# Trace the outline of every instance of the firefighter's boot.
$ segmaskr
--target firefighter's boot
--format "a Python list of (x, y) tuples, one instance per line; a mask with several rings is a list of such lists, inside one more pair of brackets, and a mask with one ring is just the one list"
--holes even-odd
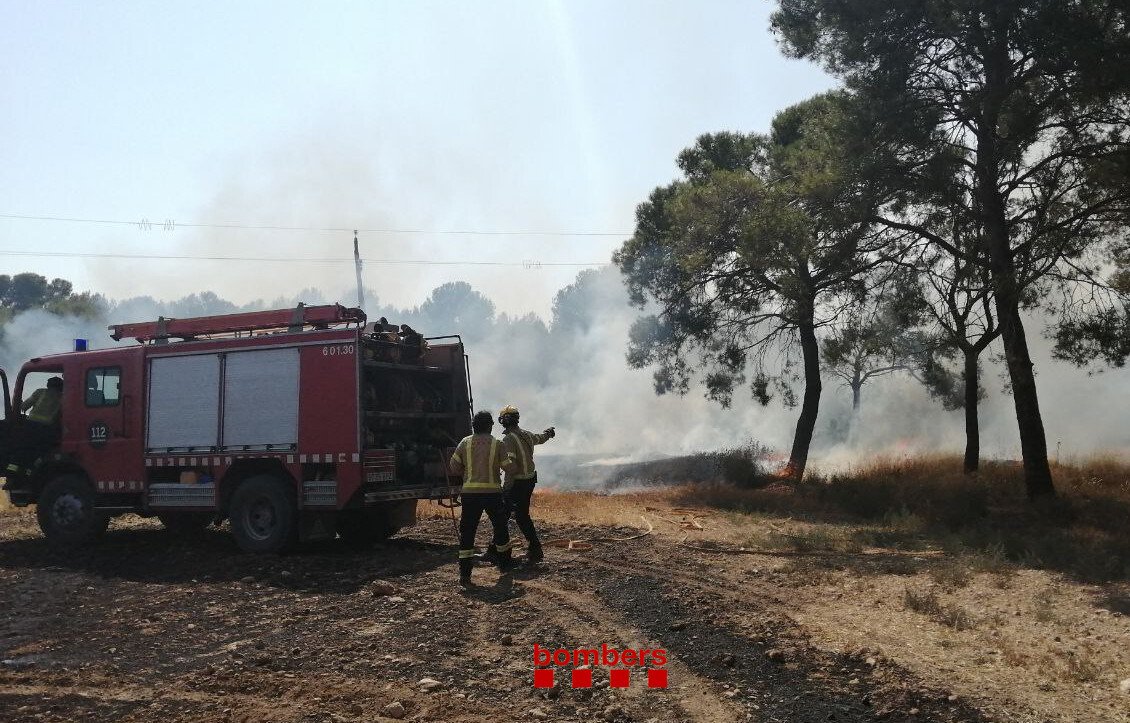
[(500, 558), (500, 554), (495, 546), (492, 543), (483, 554), (478, 555), (476, 559), (483, 563), (498, 565)]
[(527, 564), (536, 564), (540, 562), (544, 559), (544, 556), (541, 545), (539, 541), (531, 542), (527, 549), (526, 560)]
[(508, 549), (502, 552), (496, 552), (498, 562), (497, 565), (500, 573), (505, 574), (509, 573), (514, 569), (515, 565), (513, 560), (511, 551)]
[(470, 558), (464, 558), (459, 560), (459, 584), (464, 587), (469, 587), (472, 585), (471, 576), (474, 564), (474, 560)]

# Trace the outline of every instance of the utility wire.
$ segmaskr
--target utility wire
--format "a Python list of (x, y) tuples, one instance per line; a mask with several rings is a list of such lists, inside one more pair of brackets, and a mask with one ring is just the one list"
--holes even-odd
[[(354, 258), (338, 257), (309, 258), (301, 257), (212, 256), (194, 255), (170, 255), (115, 253), (59, 252), (44, 251), (6, 250), (0, 249), (0, 256), (14, 256), (48, 258), (93, 258), (161, 260), (262, 262), (297, 263), (354, 263)], [(522, 267), (532, 269), (543, 267), (594, 267), (607, 266), (609, 262), (554, 262), (524, 261), (518, 262), (455, 260), (447, 261), (431, 259), (365, 259), (365, 264), (389, 265), (416, 265)]]
[(414, 235), (515, 236), (572, 237), (628, 237), (632, 232), (616, 231), (568, 231), (534, 230), (415, 229), (401, 228), (351, 228), (286, 226), (278, 225), (259, 225), (244, 223), (215, 223), (140, 220), (136, 221), (13, 214), (0, 214), (0, 219), (79, 223), (126, 226), (132, 226), (147, 230), (154, 228), (170, 231), (179, 228), (218, 229), (231, 229), (271, 231), (335, 233), (349, 233), (355, 230), (361, 233)]

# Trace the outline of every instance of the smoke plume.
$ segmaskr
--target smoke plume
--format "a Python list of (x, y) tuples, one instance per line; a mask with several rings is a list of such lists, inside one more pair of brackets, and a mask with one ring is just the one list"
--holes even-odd
[[(462, 334), (470, 359), (476, 408), (495, 410), (508, 403), (520, 407), (524, 426), (537, 430), (554, 424), (559, 435), (539, 452), (544, 455), (569, 455), (577, 461), (646, 459), (722, 449), (755, 441), (780, 452), (788, 449), (797, 413), (775, 401), (763, 408), (746, 393), (736, 393), (732, 408), (722, 409), (693, 386), (688, 396), (655, 396), (650, 370), (629, 369), (625, 359), (628, 330), (640, 311), (631, 308), (616, 269), (585, 270), (557, 295), (549, 316), (499, 314), (490, 298), (465, 282), (449, 282), (436, 288), (420, 305), (408, 308), (382, 303), (377, 290), (367, 290), (368, 315), (410, 324), (428, 336)], [(879, 456), (961, 451), (964, 441), (962, 410), (945, 412), (915, 380), (893, 375), (865, 386), (859, 413), (852, 417), (850, 391), (827, 378), (813, 451), (814, 465), (819, 469), (843, 468)], [(1067, 460), (1101, 452), (1122, 452), (1130, 448), (1120, 406), (1111, 402), (1130, 389), (1130, 370), (1120, 369), (1091, 374), (1051, 359), (1050, 344), (1038, 334), (1039, 318), (1028, 319), (1050, 452)], [(292, 297), (235, 304), (205, 290), (173, 301), (140, 297), (108, 301), (105, 318), (96, 320), (66, 319), (39, 310), (18, 314), (2, 329), (0, 360), (10, 377), (29, 358), (71, 350), (74, 338), (88, 338), (91, 348), (110, 346), (106, 324), (237, 311), (351, 300), (352, 294), (308, 289)], [(983, 455), (987, 458), (1019, 458), (1019, 445), (1011, 398), (1004, 392), (1003, 366), (987, 359), (982, 383), (988, 394), (981, 407)]]

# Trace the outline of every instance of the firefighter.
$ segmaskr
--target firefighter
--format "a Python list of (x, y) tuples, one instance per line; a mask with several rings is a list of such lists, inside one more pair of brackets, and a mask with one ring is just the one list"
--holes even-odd
[(21, 405), (21, 411), (27, 413), (18, 441), (14, 446), (12, 457), (14, 461), (6, 467), (9, 473), (22, 474), (43, 455), (57, 444), (61, 430), (61, 416), (63, 381), (59, 376), (49, 377), (45, 388), (35, 390)]
[(398, 333), (399, 342), (402, 346), (401, 353), (401, 361), (406, 362), (414, 362), (418, 360), (427, 349), (427, 343), (422, 335), (406, 324), (402, 324)]
[(489, 411), (480, 411), (474, 415), (472, 422), (473, 434), (460, 441), (450, 461), (452, 473), (463, 475), (463, 483), (461, 496), (462, 508), (460, 521), (459, 562), (460, 584), (465, 587), (471, 585), (471, 574), (475, 561), (475, 536), (482, 514), (486, 512), (493, 527), (493, 540), (492, 549), (496, 551), (499, 568), (504, 573), (511, 569), (511, 545), (507, 528), (508, 516), (502, 492), (501, 472), (506, 461), (501, 444), (492, 434), (493, 420)]
[(63, 379), (57, 376), (49, 377), (45, 388), (35, 390), (32, 394), (21, 406), (21, 410), (25, 412), (31, 411), (27, 414), (28, 420), (49, 427), (55, 427), (59, 425), (62, 402)]
[(537, 563), (543, 559), (543, 551), (530, 512), (531, 497), (538, 479), (534, 459), (534, 446), (542, 444), (555, 436), (555, 427), (549, 427), (540, 434), (521, 429), (519, 425), (520, 412), (514, 405), (508, 405), (499, 412), (498, 422), (504, 427), (503, 449), (507, 459), (505, 494), (509, 512), (513, 514), (519, 528), (527, 541), (527, 563)]

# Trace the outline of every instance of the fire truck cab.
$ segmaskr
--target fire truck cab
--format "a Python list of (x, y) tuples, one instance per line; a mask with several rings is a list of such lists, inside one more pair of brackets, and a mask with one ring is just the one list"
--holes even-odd
[[(80, 545), (104, 532), (112, 516), (130, 513), (158, 517), (171, 532), (189, 532), (226, 519), (239, 546), (251, 552), (277, 552), (300, 540), (338, 535), (359, 546), (381, 540), (414, 523), (416, 500), (456, 497), (462, 480), (449, 474), (447, 461), (459, 439), (470, 433), (472, 400), (467, 357), (459, 336), (425, 338), (413, 330), (384, 323), (369, 324), (362, 310), (335, 305), (306, 307), (110, 326), (113, 340), (135, 339), (137, 344), (33, 358), (22, 366), (9, 395), (8, 377), (0, 370), (5, 418), (0, 424), (0, 467), (13, 505), (36, 505), (39, 524), (49, 541)], [(53, 427), (33, 421), (24, 411), (34, 391), (54, 375), (63, 379), (59, 423)]]

